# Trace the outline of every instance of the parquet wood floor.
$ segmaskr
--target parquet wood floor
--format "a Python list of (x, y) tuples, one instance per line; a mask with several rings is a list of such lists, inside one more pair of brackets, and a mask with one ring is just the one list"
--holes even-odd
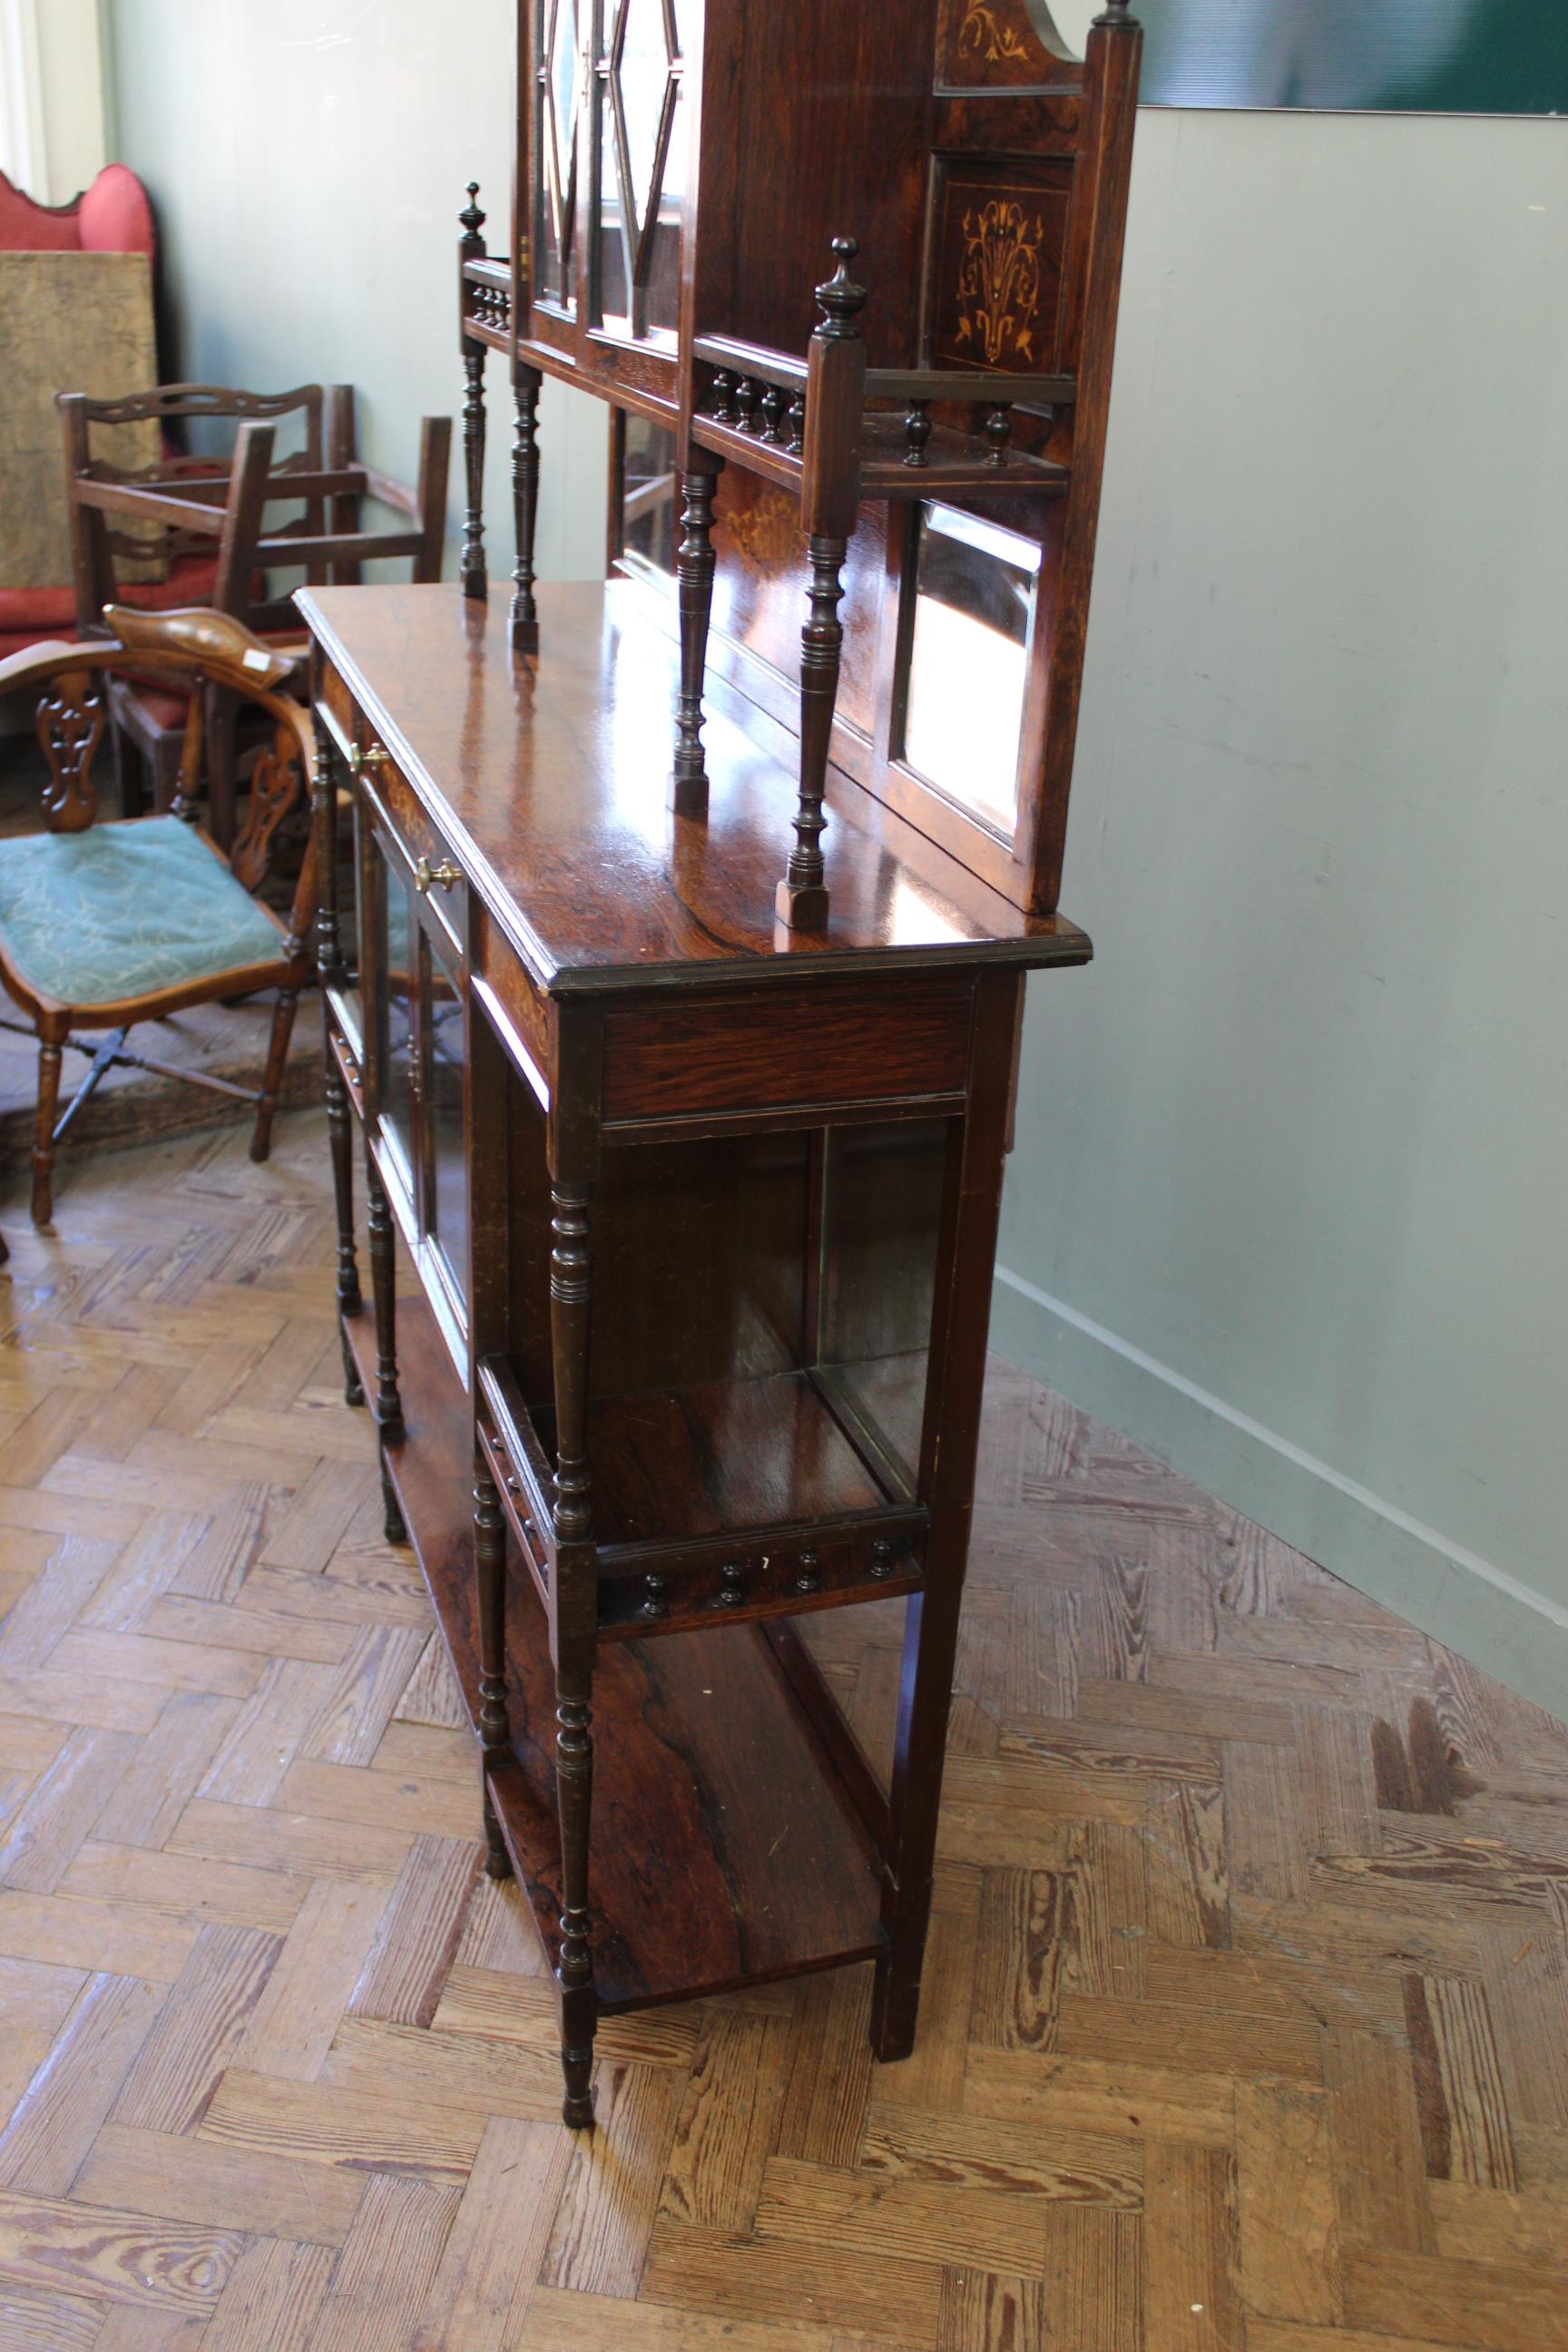
[[(382, 1542), (368, 1428), (340, 1402), (324, 1129), (317, 1114), (284, 1121), (272, 1165), (252, 1170), (237, 1132), (72, 1162), (53, 1240), (6, 1211), (14, 1260), (0, 1291), (0, 2341), (6, 2352), (1562, 2352), (1568, 2345), (1568, 1731), (1005, 1367), (993, 1377), (921, 2032), (906, 2065), (876, 2070), (865, 2048), (866, 1971), (607, 2023), (600, 2039), (600, 2133), (588, 2147), (561, 2130), (552, 2003), (514, 1895), (477, 1879), (473, 1769), (410, 1558)], [(815, 1620), (830, 1674), (868, 1727), (885, 1716), (894, 1656), (880, 1616)]]

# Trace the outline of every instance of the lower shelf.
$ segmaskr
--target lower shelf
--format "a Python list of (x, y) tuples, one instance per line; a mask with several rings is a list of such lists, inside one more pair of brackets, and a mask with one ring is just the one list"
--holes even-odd
[[(870, 1957), (883, 1947), (879, 1864), (830, 1762), (799, 1708), (760, 1627), (741, 1625), (610, 1644), (600, 1651), (594, 1687), (595, 1780), (589, 1891), (596, 1983), (606, 2011), (719, 1991)], [(398, 1299), (397, 1352), (407, 1432), (385, 1449), (388, 1466), (472, 1722), (478, 1723), (478, 1660), (471, 1537), (472, 1439), (469, 1408), (429, 1308), (420, 1296)], [(508, 1694), (515, 1760), (491, 1776), (491, 1796), (552, 1967), (559, 1948), (560, 1852), (554, 1798), (554, 1686), (544, 1611), (520, 1559), (508, 1573)], [(374, 1395), (374, 1326), (368, 1312), (344, 1325), (368, 1395)]]

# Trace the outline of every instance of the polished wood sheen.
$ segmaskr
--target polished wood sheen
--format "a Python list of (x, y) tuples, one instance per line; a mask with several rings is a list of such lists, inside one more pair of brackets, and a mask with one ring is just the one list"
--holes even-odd
[(828, 810), (837, 820), (833, 921), (822, 936), (777, 935), (773, 909), (777, 840), (797, 801), (796, 778), (765, 746), (777, 740), (745, 698), (711, 688), (706, 743), (710, 800), (706, 824), (669, 812), (651, 713), (672, 711), (679, 680), (677, 646), (655, 625), (632, 584), (544, 583), (538, 592), (542, 647), (538, 660), (514, 664), (504, 610), (470, 602), (451, 586), (302, 591), (300, 607), (349, 693), (374, 709), (374, 737), (416, 794), (536, 985), (559, 994), (678, 981), (684, 985), (794, 983), (803, 972), (999, 961), (1022, 966), (1082, 962), (1090, 951), (1083, 932), (1060, 917), (1028, 917), (863, 793), (829, 776)]

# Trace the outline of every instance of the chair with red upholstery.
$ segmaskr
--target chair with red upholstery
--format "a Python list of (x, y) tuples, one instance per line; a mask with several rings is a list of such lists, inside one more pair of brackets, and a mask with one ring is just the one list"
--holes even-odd
[[(364, 562), (412, 557), (416, 582), (439, 580), (444, 544), (451, 419), (424, 419), (416, 484), (402, 485), (357, 462), (353, 387), (334, 386), (326, 399), (324, 466), (321, 387), (275, 396), (185, 385), (163, 387), (111, 403), (60, 394), (76, 583), (76, 630), (84, 638), (100, 632), (104, 606), (126, 596), (114, 576), (115, 521), (163, 530), (172, 559), (201, 546), (216, 551), (209, 603), (259, 635), (304, 654), (305, 642), (291, 598), (268, 594), (269, 572), (303, 571), (310, 583), (356, 582)], [(201, 416), (239, 419), (233, 457), (219, 468), (174, 463), (132, 474), (92, 460), (90, 425)], [(110, 688), (119, 763), (123, 737), (152, 770), (154, 807), (172, 804), (184, 721), (184, 709), (165, 690), (120, 677)], [(236, 776), (232, 698), (216, 697), (208, 718), (210, 823), (221, 845), (231, 840)], [(304, 449), (274, 463), (274, 420), (299, 407), (307, 413)], [(361, 509), (366, 500), (392, 510), (392, 529), (365, 530)], [(301, 509), (292, 520), (268, 526), (266, 509), (282, 504)], [(122, 805), (140, 804), (133, 789)]]
[[(0, 172), (0, 252), (73, 251), (140, 253), (155, 259), (155, 239), (151, 205), (141, 180), (123, 164), (108, 165), (89, 188), (68, 205), (56, 207), (37, 204)], [(74, 635), (76, 624), (75, 595), (70, 583), (53, 586), (0, 587), (0, 659), (41, 640)], [(201, 604), (209, 600), (215, 564), (205, 550), (174, 568), (166, 580), (126, 585), (125, 601), (148, 608)]]

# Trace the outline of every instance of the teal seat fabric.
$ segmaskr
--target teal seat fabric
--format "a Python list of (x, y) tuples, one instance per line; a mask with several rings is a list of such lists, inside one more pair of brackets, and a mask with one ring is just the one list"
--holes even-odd
[(74, 1007), (86, 1008), (148, 995), (279, 960), (282, 943), (275, 925), (191, 826), (174, 816), (109, 824), (77, 834), (46, 834), (0, 840), (0, 944), (13, 971), (37, 992)]

